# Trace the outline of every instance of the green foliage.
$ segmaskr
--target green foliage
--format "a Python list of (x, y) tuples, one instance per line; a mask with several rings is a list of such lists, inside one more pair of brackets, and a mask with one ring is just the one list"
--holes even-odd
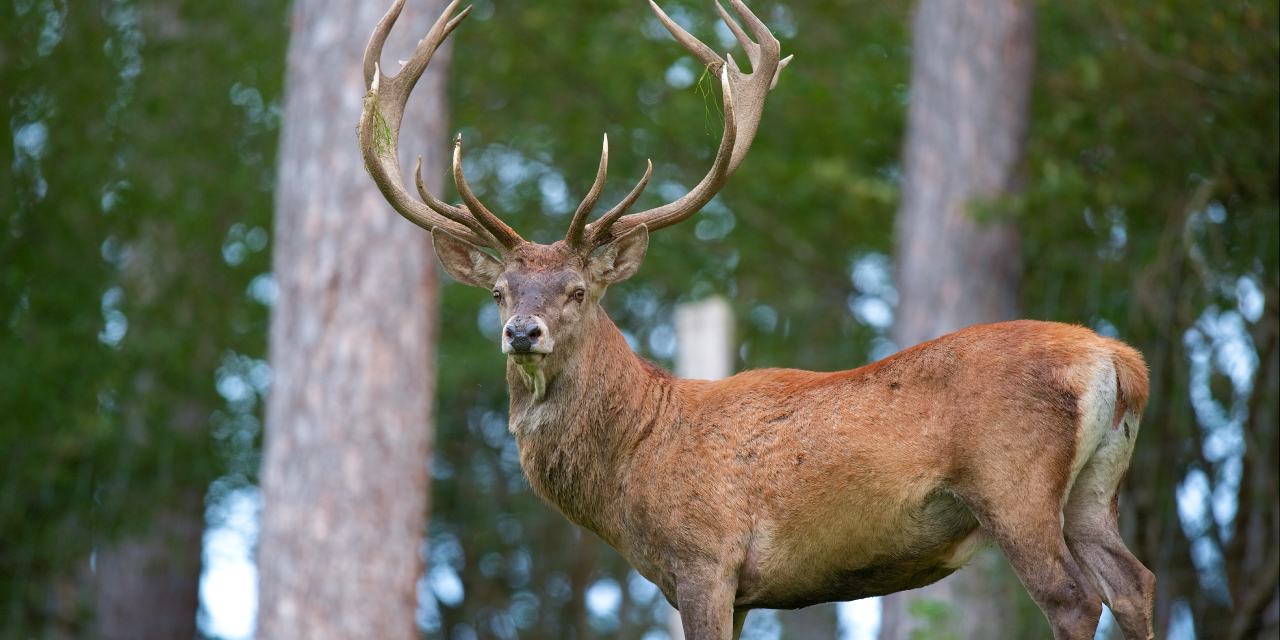
[(370, 95), (366, 97), (366, 103), (371, 106), (373, 110), (374, 126), (374, 140), (376, 152), (380, 155), (385, 156), (391, 150), (393, 143), (393, 133), (384, 115)]
[(254, 391), (229, 399), (215, 390), (242, 355), (262, 357), (268, 308), (245, 295), (251, 278), (266, 271), (276, 121), (271, 105), (281, 91), (283, 1), (239, 2), (231, 12), (223, 2), (181, 2), (14, 2), (0, 7), (0, 84), (6, 88), (0, 110), (10, 130), (0, 143), (13, 171), (1, 172), (0, 267), (0, 445), (7, 462), (0, 488), (0, 634), (12, 637), (81, 624), (77, 592), (92, 550), (147, 527), (149, 515), (189, 494), (204, 495), (214, 478), (235, 470), (245, 482), (257, 469), (252, 453), (257, 424)]
[(953, 631), (952, 620), (955, 614), (949, 604), (940, 600), (926, 599), (919, 599), (911, 602), (908, 608), (908, 615), (916, 621), (920, 626), (911, 632), (910, 637), (914, 640), (960, 640)]

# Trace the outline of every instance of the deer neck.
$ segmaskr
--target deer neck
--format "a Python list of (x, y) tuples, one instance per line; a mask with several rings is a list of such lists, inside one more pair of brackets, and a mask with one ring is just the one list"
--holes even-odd
[(537, 372), (509, 360), (506, 372), (510, 395), (510, 427), (516, 438), (522, 467), (534, 491), (574, 521), (609, 540), (617, 529), (617, 501), (621, 496), (624, 467), (655, 425), (661, 423), (672, 394), (664, 392), (672, 377), (634, 354), (619, 330), (599, 307), (593, 316), (585, 319), (578, 343), (568, 350), (574, 354), (559, 362), (549, 359)]

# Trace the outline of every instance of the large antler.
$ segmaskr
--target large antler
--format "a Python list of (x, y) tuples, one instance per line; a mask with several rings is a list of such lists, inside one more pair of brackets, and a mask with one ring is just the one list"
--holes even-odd
[[(677, 24), (652, 0), (651, 8), (673, 36), (709, 70), (720, 78), (723, 96), (724, 131), (712, 168), (692, 190), (673, 202), (635, 214), (623, 215), (636, 201), (651, 177), (652, 163), (647, 166), (644, 176), (625, 198), (593, 224), (585, 223), (602, 191), (607, 171), (608, 141), (605, 137), (599, 169), (592, 187), (575, 212), (566, 237), (567, 244), (588, 251), (642, 224), (653, 230), (676, 224), (700, 210), (721, 188), (743, 160), (758, 128), (765, 99), (791, 57), (779, 60), (780, 43), (741, 0), (729, 1), (758, 42), (754, 41), (717, 1), (717, 8), (723, 20), (747, 52), (753, 72), (743, 73), (731, 55), (723, 59)], [(367, 169), (390, 204), (407, 219), (428, 230), (439, 228), (476, 244), (487, 245), (503, 253), (526, 241), (482, 204), (470, 189), (462, 170), (460, 137), (455, 140), (453, 167), (455, 184), (466, 206), (453, 206), (438, 199), (426, 189), (421, 176), (421, 157), (415, 169), (415, 182), (422, 201), (414, 200), (404, 188), (397, 157), (398, 135), (406, 101), (437, 48), (470, 12), (470, 7), (453, 16), (461, 0), (452, 0), (397, 75), (386, 76), (378, 64), (385, 41), (406, 0), (396, 0), (372, 33), (364, 58), (364, 74), (369, 90), (359, 124), (359, 141)]]
[(758, 128), (767, 94), (775, 87), (781, 70), (791, 61), (792, 55), (780, 60), (780, 44), (767, 27), (741, 0), (730, 0), (731, 5), (758, 42), (753, 41), (717, 0), (717, 9), (728, 27), (745, 49), (752, 68), (751, 73), (744, 73), (730, 54), (724, 59), (673, 21), (654, 1), (649, 2), (657, 17), (676, 39), (710, 71), (720, 77), (723, 95), (724, 127), (721, 142), (711, 169), (693, 189), (679, 199), (656, 208), (629, 215), (622, 215), (638, 196), (650, 177), (651, 164), (637, 187), (618, 206), (584, 229), (583, 224), (602, 187), (607, 163), (607, 138), (595, 183), (574, 216), (566, 241), (587, 250), (605, 243), (642, 224), (651, 231), (675, 224), (691, 216), (709, 202), (739, 166), (750, 146)]
[(462, 174), (460, 138), (456, 140), (453, 159), (455, 183), (466, 207), (454, 206), (439, 200), (426, 189), (421, 177), (421, 157), (415, 169), (415, 183), (423, 201), (414, 200), (404, 187), (397, 155), (399, 131), (407, 99), (439, 46), (470, 12), (470, 7), (453, 17), (461, 0), (453, 0), (418, 45), (399, 73), (391, 77), (382, 73), (379, 62), (385, 41), (401, 12), (405, 0), (396, 1), (376, 26), (364, 53), (363, 68), (368, 90), (359, 124), (359, 142), (367, 170), (388, 202), (404, 217), (426, 230), (441, 229), (475, 244), (486, 245), (503, 252), (525, 242), (517, 233), (481, 204), (471, 191)]

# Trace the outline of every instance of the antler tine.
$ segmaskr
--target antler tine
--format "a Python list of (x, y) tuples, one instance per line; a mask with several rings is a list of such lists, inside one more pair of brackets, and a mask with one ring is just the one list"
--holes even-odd
[(693, 36), (668, 16), (654, 0), (648, 1), (657, 18), (679, 43), (705, 66), (710, 68), (713, 73), (718, 73), (720, 68), (726, 62), (708, 46)]
[(721, 2), (717, 0), (716, 4), (716, 8), (724, 23), (730, 30), (738, 41), (743, 47), (754, 66), (757, 53), (758, 45), (750, 39), (737, 22), (729, 14), (724, 8)]
[(733, 90), (729, 82), (728, 69), (722, 69), (720, 75), (723, 95), (724, 125), (721, 143), (711, 169), (693, 189), (677, 200), (659, 207), (619, 218), (609, 227), (598, 225), (593, 229), (593, 236), (606, 242), (611, 238), (621, 236), (627, 231), (641, 224), (647, 225), (651, 232), (677, 223), (691, 216), (715, 196), (728, 178), (737, 135), (737, 120)]
[(415, 165), (415, 184), (421, 198), (428, 206), (452, 220), (465, 226), (481, 237), (492, 238), (489, 233), (470, 213), (466, 208), (451, 205), (436, 198), (426, 187), (421, 174), (422, 156), (418, 156)]
[[(425, 36), (418, 44), (410, 60), (398, 75), (388, 76), (382, 72), (379, 62), (387, 37), (404, 7), (404, 0), (396, 0), (372, 32), (363, 57), (363, 71), (369, 88), (358, 126), (359, 143), (366, 168), (383, 195), (396, 211), (415, 224), (427, 230), (441, 229), (467, 241), (501, 250), (503, 246), (474, 225), (466, 222), (465, 210), (447, 205), (434, 198), (414, 199), (405, 188), (398, 159), (398, 137), (406, 102), (414, 86), (425, 70), (433, 54), (454, 28), (468, 15), (468, 9), (453, 17), (460, 0), (452, 1)], [(427, 192), (423, 185), (419, 192)]]
[(456, 16), (451, 17), (462, 0), (453, 0), (446, 7), (439, 18), (424, 38), (420, 40), (413, 53), (396, 75), (395, 80), (403, 79), (406, 85), (406, 94), (410, 91), (422, 75), (435, 51), (472, 11), (473, 6), (469, 6), (464, 9)]
[(640, 196), (645, 189), (651, 178), (653, 167), (652, 160), (646, 162), (645, 172), (637, 184), (625, 198), (588, 227), (590, 229), (589, 240), (585, 246), (592, 248), (599, 246), (607, 242), (610, 237), (610, 230), (613, 224), (624, 214)]
[[(773, 57), (777, 58), (780, 48), (780, 44), (773, 36), (767, 25), (761, 20), (740, 0), (728, 0), (735, 10), (759, 42), (757, 46), (767, 53), (771, 50)], [(727, 14), (717, 0), (717, 5), (722, 15)], [(739, 36), (741, 42), (745, 37)]]
[(497, 241), (503, 249), (509, 250), (526, 242), (522, 237), (480, 202), (471, 189), (465, 178), (461, 156), (462, 140), (460, 132), (455, 139), (453, 155), (453, 174), (456, 187), (465, 204), (472, 215)]
[(366, 87), (373, 87), (375, 75), (380, 75), (378, 67), (385, 42), (395, 22), (398, 18), (403, 8), (404, 0), (396, 0), (388, 11), (379, 21), (374, 30), (366, 47), (363, 59), (363, 70)]
[(607, 133), (603, 138), (601, 157), (596, 176), (592, 185), (575, 211), (565, 238), (567, 244), (572, 247), (578, 247), (582, 245), (583, 234), (589, 216), (599, 199), (607, 177), (608, 155), (609, 151)]
[[(775, 60), (779, 54), (778, 48), (779, 43), (773, 38), (766, 25), (761, 21), (739, 0), (731, 0), (735, 9), (751, 27), (762, 44), (758, 44), (751, 40), (736, 21), (732, 19), (728, 13), (717, 0), (717, 9), (726, 24), (747, 53), (754, 73), (761, 63), (761, 45), (768, 45), (772, 48), (767, 53)], [(795, 55), (790, 55), (778, 61), (770, 83), (769, 90), (775, 88), (781, 72), (793, 59)], [(727, 61), (735, 72), (740, 70), (730, 54)]]

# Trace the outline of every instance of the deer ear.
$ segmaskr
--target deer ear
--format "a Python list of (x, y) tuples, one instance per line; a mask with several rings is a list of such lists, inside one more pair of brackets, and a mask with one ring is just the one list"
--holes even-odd
[(482, 288), (491, 288), (503, 271), (502, 264), (495, 258), (478, 247), (439, 228), (432, 230), (433, 245), (436, 253), (448, 274), (461, 283)]
[(643, 224), (605, 245), (591, 257), (588, 267), (592, 279), (603, 284), (612, 284), (629, 278), (637, 271), (645, 256), (649, 237), (647, 227)]

